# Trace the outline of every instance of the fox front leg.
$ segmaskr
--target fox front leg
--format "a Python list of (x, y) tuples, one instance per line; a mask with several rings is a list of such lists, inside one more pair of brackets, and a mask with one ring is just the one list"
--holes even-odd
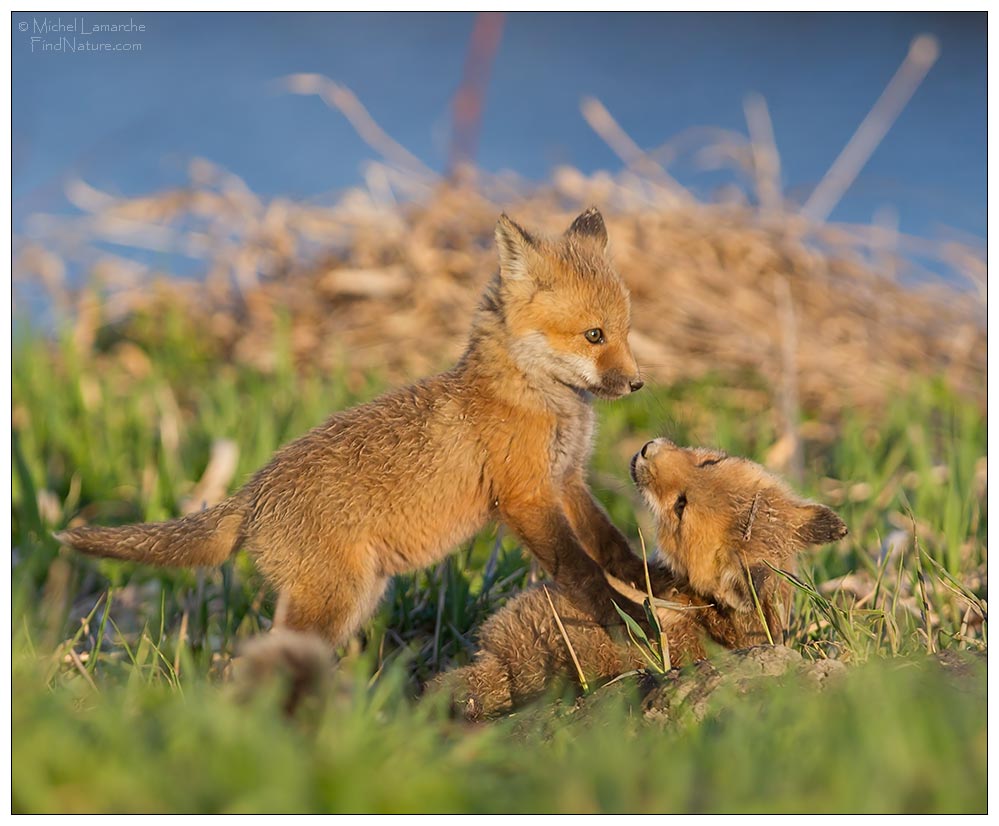
[(585, 550), (566, 515), (559, 506), (536, 500), (526, 503), (509, 503), (503, 512), (504, 521), (513, 529), (572, 603), (602, 625), (619, 624), (620, 618), (614, 606), (614, 600), (638, 621), (644, 624), (644, 615), (640, 608), (621, 598), (608, 584), (602, 568)]
[(562, 501), (565, 512), (575, 532), (583, 546), (602, 568), (617, 578), (642, 590), (645, 586), (645, 572), (642, 560), (633, 552), (627, 539), (613, 523), (603, 508), (595, 499), (579, 473), (570, 478), (563, 491)]

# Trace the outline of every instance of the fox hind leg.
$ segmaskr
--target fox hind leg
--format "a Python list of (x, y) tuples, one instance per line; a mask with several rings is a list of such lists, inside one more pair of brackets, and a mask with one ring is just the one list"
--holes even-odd
[(481, 652), (472, 664), (446, 672), (431, 684), (429, 691), (435, 694), (442, 692), (448, 694), (452, 711), (456, 716), (470, 722), (479, 721), (500, 715), (511, 710), (513, 706), (512, 689), (509, 670), (501, 659), (490, 652)]
[(328, 575), (323, 577), (303, 577), (280, 590), (274, 626), (299, 631), (314, 631), (335, 647), (345, 643), (375, 612), (389, 583), (386, 577), (373, 574), (365, 575), (352, 572), (330, 570)]

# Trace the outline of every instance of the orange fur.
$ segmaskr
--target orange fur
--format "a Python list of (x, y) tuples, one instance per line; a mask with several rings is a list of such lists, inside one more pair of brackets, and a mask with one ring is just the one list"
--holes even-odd
[(162, 565), (214, 565), (244, 546), (279, 594), (285, 623), (292, 629), (314, 630), (333, 643), (345, 641), (374, 611), (391, 576), (431, 565), (495, 518), (511, 526), (548, 571), (589, 611), (608, 620), (614, 615), (601, 564), (625, 580), (637, 581), (641, 565), (587, 490), (583, 477), (595, 428), (590, 396), (617, 398), (642, 386), (629, 345), (630, 307), (627, 289), (606, 258), (607, 235), (599, 212), (588, 209), (558, 239), (540, 239), (502, 215), (495, 230), (501, 267), (482, 298), (465, 354), (453, 369), (339, 414), (282, 449), (240, 491), (213, 509), (172, 522), (118, 527), (83, 527), (61, 533), (59, 539), (83, 552)]
[[(783, 640), (782, 581), (766, 564), (793, 569), (795, 554), (806, 546), (831, 542), (847, 534), (845, 525), (829, 508), (797, 498), (783, 482), (753, 462), (710, 450), (678, 448), (665, 438), (647, 443), (632, 461), (632, 476), (657, 517), (658, 566), (650, 569), (657, 597), (696, 608), (683, 611), (665, 607), (656, 609), (675, 665), (706, 657), (706, 640), (732, 650), (769, 642), (749, 592), (748, 575), (752, 577), (770, 633), (777, 644)], [(536, 587), (517, 596), (485, 623), (480, 634), (480, 649), (473, 664), (444, 674), (433, 689), (448, 691), (458, 712), (471, 719), (496, 716), (541, 693), (557, 682), (579, 684), (575, 666), (544, 591)], [(594, 684), (647, 664), (619, 622), (608, 624), (572, 600), (564, 587), (548, 586), (552, 601), (587, 680)], [(636, 603), (644, 598), (637, 591), (627, 589)]]

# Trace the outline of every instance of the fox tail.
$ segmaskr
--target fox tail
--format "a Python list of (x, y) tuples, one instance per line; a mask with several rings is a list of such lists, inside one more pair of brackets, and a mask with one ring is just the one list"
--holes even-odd
[(151, 565), (170, 567), (198, 567), (219, 565), (235, 552), (241, 543), (247, 508), (237, 495), (209, 509), (165, 522), (109, 527), (90, 526), (71, 529), (53, 534), (57, 541), (88, 555), (140, 562)]

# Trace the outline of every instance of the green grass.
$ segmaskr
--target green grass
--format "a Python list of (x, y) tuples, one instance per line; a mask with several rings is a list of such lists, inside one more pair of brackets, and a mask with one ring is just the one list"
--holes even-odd
[(567, 712), (534, 721), (529, 714), (470, 730), (444, 719), (438, 710), (406, 701), (397, 670), (369, 689), (362, 664), (340, 679), (343, 691), (314, 730), (286, 724), (266, 703), (240, 708), (204, 679), (193, 678), (182, 688), (107, 680), (98, 693), (77, 683), (52, 691), (39, 690), (40, 673), (20, 670), (15, 673), (13, 781), (15, 811), (418, 812), (985, 811), (986, 801), (985, 666), (980, 666), (962, 689), (936, 672), (908, 661), (860, 668), (841, 688), (817, 695), (791, 681), (753, 697), (731, 697), (725, 714), (682, 727), (663, 728), (637, 720), (620, 698), (600, 704), (597, 719), (578, 720)]
[[(270, 626), (274, 600), (243, 554), (212, 572), (168, 571), (80, 558), (59, 549), (49, 534), (80, 514), (89, 521), (109, 523), (172, 517), (204, 471), (215, 439), (230, 438), (241, 448), (235, 486), (281, 445), (338, 409), (374, 396), (384, 384), (375, 377), (297, 373), (283, 347), (269, 375), (232, 365), (206, 349), (181, 317), (156, 324), (137, 322), (126, 337), (107, 334), (94, 353), (27, 333), (14, 339), (12, 440), (13, 650), (13, 809), (24, 812), (57, 811), (985, 811), (985, 666), (957, 682), (920, 663), (927, 650), (986, 648), (986, 625), (972, 606), (983, 604), (987, 536), (984, 461), (988, 444), (984, 412), (935, 382), (919, 384), (875, 415), (852, 413), (836, 424), (835, 439), (806, 442), (802, 492), (834, 506), (852, 530), (846, 540), (803, 558), (790, 643), (809, 658), (832, 656), (857, 664), (842, 685), (819, 695), (791, 681), (754, 698), (733, 697), (723, 712), (700, 723), (664, 729), (645, 723), (622, 698), (601, 702), (593, 714), (523, 712), (494, 725), (471, 729), (449, 722), (441, 710), (415, 700), (423, 681), (472, 655), (477, 626), (533, 575), (515, 540), (490, 528), (442, 564), (395, 581), (382, 607), (343, 659), (328, 709), (313, 725), (289, 724), (265, 698), (248, 708), (237, 704), (220, 676), (240, 643)], [(721, 377), (646, 390), (620, 402), (597, 405), (602, 423), (590, 475), (594, 489), (618, 524), (635, 539), (650, 526), (627, 477), (627, 461), (646, 438), (664, 433), (680, 443), (711, 444), (761, 461), (778, 434), (777, 420), (759, 378), (747, 376), (736, 386)], [(864, 604), (823, 588), (823, 583), (853, 571), (872, 587)], [(888, 555), (889, 543), (914, 526), (917, 540)]]

